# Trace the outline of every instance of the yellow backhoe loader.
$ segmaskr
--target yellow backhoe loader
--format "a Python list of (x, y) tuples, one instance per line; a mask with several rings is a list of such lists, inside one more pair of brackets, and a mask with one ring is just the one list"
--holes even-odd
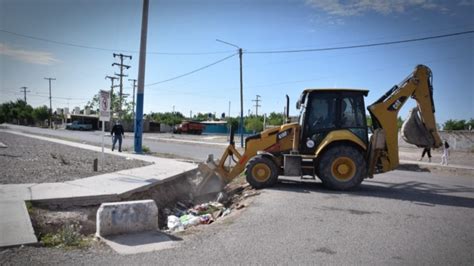
[[(374, 174), (386, 172), (395, 169), (399, 165), (397, 117), (400, 109), (409, 97), (415, 99), (417, 106), (403, 126), (402, 133), (407, 142), (423, 147), (438, 148), (442, 143), (436, 127), (431, 70), (427, 66), (418, 65), (411, 75), (390, 90), (367, 108), (372, 119), (373, 133), (369, 141), (364, 99), (368, 94), (368, 90), (340, 89), (305, 89), (297, 102), (297, 108), (301, 111), (298, 122), (285, 124), (279, 127), (268, 129), (258, 134), (245, 138), (245, 151), (241, 154), (235, 146), (232, 131), (229, 145), (219, 161), (208, 160), (207, 166), (201, 165), (200, 169), (204, 172), (208, 173), (201, 187), (215, 177), (214, 172), (223, 183), (231, 181), (245, 170), (247, 182), (254, 188), (264, 188), (274, 185), (280, 176), (297, 176), (308, 178), (318, 177), (326, 187), (338, 190), (348, 190), (356, 187), (366, 178), (372, 178)], [(234, 162), (226, 166), (229, 158)], [(287, 106), (290, 101), (287, 95)]]

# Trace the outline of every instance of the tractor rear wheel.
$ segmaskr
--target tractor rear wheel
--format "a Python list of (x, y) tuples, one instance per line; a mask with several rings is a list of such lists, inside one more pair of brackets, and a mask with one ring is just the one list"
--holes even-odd
[(246, 179), (249, 184), (254, 188), (259, 189), (272, 186), (276, 184), (278, 179), (278, 169), (276, 164), (270, 159), (260, 155), (257, 155), (250, 160), (246, 167)]
[(326, 187), (336, 190), (348, 190), (357, 187), (367, 175), (366, 162), (364, 155), (356, 148), (346, 145), (337, 145), (324, 152), (317, 166), (319, 175), (318, 176)]

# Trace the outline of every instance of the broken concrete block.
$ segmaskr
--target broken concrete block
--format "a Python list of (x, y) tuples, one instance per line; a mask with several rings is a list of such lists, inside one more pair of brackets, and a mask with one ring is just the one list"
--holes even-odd
[(152, 200), (140, 200), (138, 201), (117, 202), (111, 203), (103, 203), (97, 211), (96, 230), (96, 236), (104, 236), (122, 234), (138, 232), (158, 230), (158, 209), (156, 203)]

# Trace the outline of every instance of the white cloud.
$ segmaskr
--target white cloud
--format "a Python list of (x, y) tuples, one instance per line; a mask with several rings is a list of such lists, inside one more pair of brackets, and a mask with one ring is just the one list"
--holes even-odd
[(428, 10), (435, 10), (445, 12), (447, 8), (439, 4), (434, 0), (346, 0), (348, 1), (340, 0), (306, 0), (306, 4), (316, 9), (324, 11), (330, 16), (341, 17), (357, 16), (372, 12), (387, 15), (394, 13), (403, 13), (407, 10), (414, 8), (418, 8)]
[(16, 49), (0, 42), (0, 55), (8, 56), (21, 61), (33, 64), (47, 65), (51, 65), (58, 62), (60, 61), (54, 57), (50, 52), (33, 51)]

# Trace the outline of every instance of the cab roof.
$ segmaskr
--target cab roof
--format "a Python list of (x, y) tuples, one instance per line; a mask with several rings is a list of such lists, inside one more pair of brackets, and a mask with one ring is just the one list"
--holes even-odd
[(360, 89), (341, 88), (307, 88), (301, 93), (304, 94), (305, 94), (318, 91), (331, 91), (338, 92), (342, 91), (349, 92), (356, 92), (361, 93), (365, 96), (367, 96), (369, 92), (368, 90)]

